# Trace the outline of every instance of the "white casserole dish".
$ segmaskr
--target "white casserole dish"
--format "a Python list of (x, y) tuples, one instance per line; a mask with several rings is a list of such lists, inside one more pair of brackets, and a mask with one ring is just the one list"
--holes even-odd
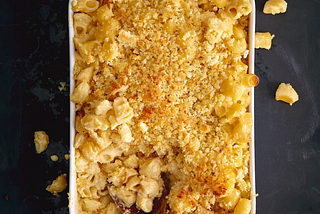
[[(75, 104), (70, 101), (70, 154), (69, 181), (69, 210), (70, 214), (76, 214), (77, 212), (76, 206), (77, 196), (76, 183), (75, 160), (75, 149), (73, 145), (74, 145), (75, 128)], [(72, 1), (74, 0), (69, 0), (68, 7), (68, 17), (69, 39), (69, 49), (70, 71), (70, 92), (72, 92), (74, 88), (73, 69), (74, 69), (75, 59), (75, 49), (73, 41), (74, 34), (73, 25), (73, 20)]]
[[(75, 104), (70, 101), (70, 163), (69, 186), (69, 210), (70, 214), (77, 214), (77, 209), (76, 205), (77, 201), (76, 178), (75, 165), (75, 150), (73, 146), (74, 142), (75, 130)], [(251, 195), (251, 201), (252, 205), (251, 214), (256, 214), (256, 202), (255, 171), (255, 148), (254, 125), (254, 89), (252, 86), (251, 91), (251, 97), (250, 112), (252, 113), (253, 123), (251, 135), (252, 140), (250, 144), (250, 177), (252, 194)], [(73, 21), (72, 0), (70, 0), (68, 6), (68, 16), (69, 38), (70, 74), (70, 91), (72, 94), (74, 87), (73, 74), (73, 70), (75, 62), (75, 55), (74, 51), (75, 49), (73, 41), (74, 34), (73, 25)], [(252, 11), (250, 16), (249, 33), (249, 68), (248, 70), (250, 74), (254, 74), (254, 67), (255, 45), (254, 46), (255, 38), (255, 31), (256, 11), (255, 0), (251, 0), (252, 6)]]
[[(252, 205), (251, 214), (255, 214), (256, 212), (256, 194), (255, 173), (255, 137), (254, 132), (255, 122), (254, 115), (254, 87), (252, 87), (251, 90), (251, 97), (250, 112), (252, 113), (253, 123), (251, 134), (251, 138), (252, 140), (250, 144), (250, 177), (252, 194), (251, 197), (251, 201)], [(252, 6), (252, 11), (250, 16), (249, 33), (249, 53), (250, 51), (249, 58), (249, 72), (250, 74), (254, 74), (255, 52), (255, 35), (256, 13), (256, 9), (255, 0), (251, 0)]]

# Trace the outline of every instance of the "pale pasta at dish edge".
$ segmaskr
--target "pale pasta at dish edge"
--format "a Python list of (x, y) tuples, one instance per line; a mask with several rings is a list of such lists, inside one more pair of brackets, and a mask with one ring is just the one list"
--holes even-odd
[(78, 213), (121, 213), (109, 194), (119, 197), (128, 208), (133, 205), (145, 212), (152, 212), (155, 200), (168, 190), (167, 203), (172, 213), (227, 213), (248, 214), (251, 209), (251, 185), (249, 177), (249, 146), (252, 123), (252, 116), (248, 109), (250, 104), (250, 89), (258, 84), (258, 78), (253, 74), (248, 74), (248, 35), (249, 15), (253, 7), (249, 0), (201, 0), (197, 1), (179, 0), (110, 0), (105, 3), (93, 0), (73, 1), (73, 12), (75, 59), (74, 73), (75, 87), (70, 98), (75, 104), (76, 112), (75, 126), (76, 132), (74, 143), (75, 151), (75, 165), (78, 201)]

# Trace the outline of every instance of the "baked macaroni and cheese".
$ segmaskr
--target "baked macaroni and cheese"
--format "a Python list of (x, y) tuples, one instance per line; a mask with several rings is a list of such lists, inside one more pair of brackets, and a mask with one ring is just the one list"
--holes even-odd
[(225, 213), (250, 214), (252, 193), (249, 166), (250, 157), (249, 146), (252, 127), (252, 115), (249, 111), (251, 88), (259, 83), (257, 76), (248, 73), (248, 34), (249, 16), (253, 7), (249, 0), (108, 0), (104, 1), (88, 0), (72, 1), (75, 56), (75, 63), (73, 71), (75, 86), (70, 98), (75, 104), (76, 115), (75, 120), (76, 135), (74, 139), (78, 213), (196, 213)]

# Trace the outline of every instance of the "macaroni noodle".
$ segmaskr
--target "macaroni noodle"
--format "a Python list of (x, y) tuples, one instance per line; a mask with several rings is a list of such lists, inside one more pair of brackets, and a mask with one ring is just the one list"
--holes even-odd
[(262, 32), (256, 32), (255, 35), (255, 48), (263, 48), (268, 50), (270, 49), (272, 44), (272, 40), (275, 36), (276, 35), (272, 35), (268, 32), (260, 33)]
[(299, 100), (299, 97), (297, 93), (290, 84), (281, 83), (278, 88), (276, 92), (276, 94), (275, 98), (278, 102), (280, 100), (289, 103), (291, 105), (295, 102)]
[(287, 2), (284, 0), (267, 0), (262, 11), (266, 14), (271, 14), (273, 15), (281, 13), (285, 13), (287, 9)]

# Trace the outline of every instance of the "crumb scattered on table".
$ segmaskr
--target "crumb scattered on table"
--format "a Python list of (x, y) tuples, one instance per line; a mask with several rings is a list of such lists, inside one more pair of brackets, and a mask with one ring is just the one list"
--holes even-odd
[(58, 156), (56, 155), (51, 155), (50, 157), (52, 161), (57, 161), (58, 160)]
[(36, 131), (34, 134), (34, 141), (37, 153), (39, 154), (46, 150), (47, 146), (48, 148), (49, 140), (49, 136), (45, 133), (47, 132), (41, 131)]
[(67, 183), (66, 174), (63, 174), (59, 176), (51, 183), (53, 184), (48, 185), (46, 189), (48, 191), (52, 193), (53, 195), (58, 196), (59, 196), (58, 193), (59, 193), (66, 189), (67, 185)]
[(59, 90), (62, 91), (67, 91), (66, 87), (64, 86), (66, 86), (66, 82), (60, 82), (60, 85), (62, 86), (58, 86)]

